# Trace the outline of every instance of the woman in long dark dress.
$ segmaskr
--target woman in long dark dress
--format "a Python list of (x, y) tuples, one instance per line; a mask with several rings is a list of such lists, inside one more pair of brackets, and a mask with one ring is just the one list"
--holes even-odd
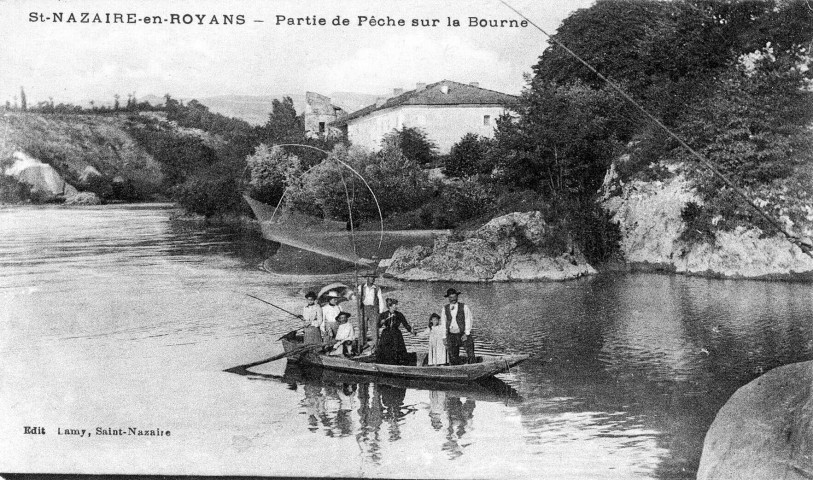
[(408, 358), (408, 354), (400, 328), (402, 324), (406, 330), (415, 335), (411, 326), (407, 321), (403, 314), (397, 310), (398, 301), (389, 297), (386, 301), (388, 310), (380, 314), (379, 321), (379, 327), (384, 327), (380, 335), (377, 350), (377, 362), (385, 364), (401, 365), (405, 364)]

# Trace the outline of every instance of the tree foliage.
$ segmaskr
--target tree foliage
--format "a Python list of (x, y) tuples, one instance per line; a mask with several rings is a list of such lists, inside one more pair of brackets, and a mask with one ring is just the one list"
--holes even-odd
[(394, 129), (383, 137), (381, 142), (382, 150), (386, 150), (391, 151), (400, 150), (406, 158), (418, 165), (423, 166), (431, 164), (437, 159), (437, 145), (428, 136), (424, 130), (418, 127), (404, 127), (401, 129)]
[(445, 163), (444, 171), (447, 176), (460, 178), (480, 174), (487, 174), (491, 173), (493, 166), (489, 161), (494, 142), (488, 138), (480, 136), (474, 133), (468, 133), (452, 146), (450, 153)]

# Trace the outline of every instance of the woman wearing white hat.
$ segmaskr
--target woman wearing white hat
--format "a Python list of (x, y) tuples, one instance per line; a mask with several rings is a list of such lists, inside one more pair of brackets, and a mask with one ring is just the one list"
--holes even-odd
[(326, 336), (326, 340), (330, 341), (335, 337), (338, 326), (336, 319), (339, 314), (343, 311), (339, 303), (340, 300), (345, 298), (338, 294), (338, 292), (331, 290), (323, 297), (329, 301), (322, 306), (322, 312), (325, 323), (324, 331)]

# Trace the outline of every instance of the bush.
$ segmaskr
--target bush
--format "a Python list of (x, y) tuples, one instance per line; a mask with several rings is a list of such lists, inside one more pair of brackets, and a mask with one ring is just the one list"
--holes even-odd
[(450, 154), (446, 160), (444, 171), (447, 176), (459, 178), (480, 174), (490, 174), (492, 169), (487, 160), (493, 141), (487, 138), (479, 136), (473, 133), (468, 133), (458, 142), (452, 146)]
[(246, 158), (247, 167), (250, 175), (248, 186), (248, 194), (253, 198), (267, 204), (276, 205), (285, 191), (287, 181), (293, 174), (301, 174), (299, 160), (296, 156), (288, 154), (280, 147), (269, 148), (266, 144), (261, 144), (256, 148), (254, 153)]
[(20, 182), (12, 176), (7, 176), (1, 173), (0, 174), (0, 203), (20, 203), (31, 199), (32, 195), (31, 194), (30, 186), (24, 182)]
[(286, 203), (298, 210), (312, 212), (315, 205), (324, 217), (345, 221), (349, 220), (348, 201), (349, 196), (354, 222), (377, 221), (379, 216), (375, 201), (364, 183), (349, 169), (339, 162), (344, 162), (361, 175), (375, 194), (384, 217), (419, 207), (432, 195), (433, 188), (428, 176), (415, 162), (411, 161), (398, 149), (385, 149), (376, 154), (354, 148), (348, 149), (341, 145), (334, 148), (329, 157), (299, 176), (291, 174), (286, 178), (290, 194)]
[(381, 142), (382, 150), (400, 150), (406, 158), (420, 166), (425, 166), (433, 164), (437, 159), (437, 145), (429, 138), (423, 129), (416, 127), (404, 127), (400, 130), (394, 128), (391, 133), (385, 135)]
[(242, 204), (242, 199), (240, 185), (240, 164), (229, 162), (218, 162), (210, 167), (202, 170), (193, 175), (182, 184), (173, 188), (173, 199), (189, 212), (195, 213), (209, 217), (216, 215), (240, 212)]

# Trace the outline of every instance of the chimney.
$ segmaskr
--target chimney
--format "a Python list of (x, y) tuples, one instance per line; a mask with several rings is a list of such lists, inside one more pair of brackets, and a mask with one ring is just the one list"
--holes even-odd
[(376, 107), (380, 107), (384, 105), (387, 99), (384, 97), (377, 97), (376, 100)]
[(394, 88), (393, 91), (393, 96), (398, 96), (404, 93), (404, 92), (403, 88)]
[(442, 85), (440, 89), (443, 94), (448, 94), (449, 89), (448, 85)]
[(420, 91), (425, 89), (427, 84), (425, 83), (416, 83), (416, 91)]
[(469, 84), (470, 86), (479, 88), (479, 82), (470, 82)]

